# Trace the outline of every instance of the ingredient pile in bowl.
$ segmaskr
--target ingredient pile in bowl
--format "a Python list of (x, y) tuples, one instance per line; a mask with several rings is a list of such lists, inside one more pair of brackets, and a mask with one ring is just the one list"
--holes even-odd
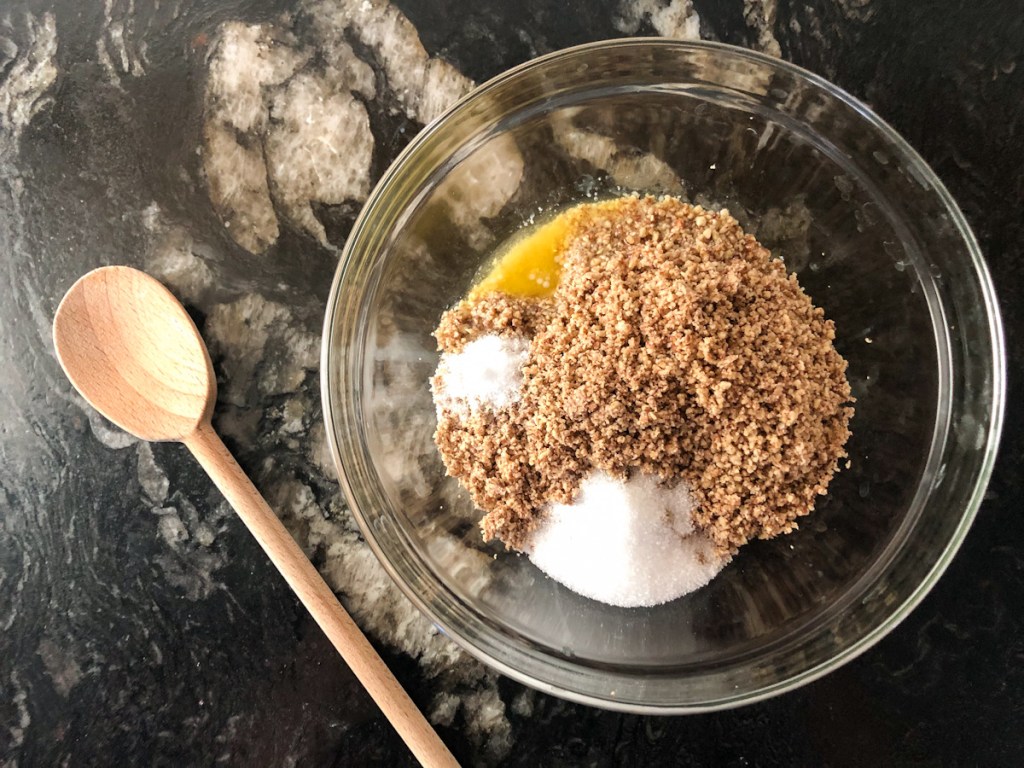
[(673, 199), (632, 196), (574, 207), (507, 244), (491, 270), (460, 303), (444, 313), (435, 334), (442, 354), (432, 383), (438, 421), (435, 439), (449, 474), (460, 480), (484, 515), (480, 523), (483, 535), (527, 554), (542, 571), (582, 595), (617, 606), (650, 606), (671, 600), (707, 584), (746, 542), (790, 532), (826, 490), (844, 450), (852, 408), (845, 362), (833, 347), (834, 327), (779, 262), (725, 211), (714, 212)]

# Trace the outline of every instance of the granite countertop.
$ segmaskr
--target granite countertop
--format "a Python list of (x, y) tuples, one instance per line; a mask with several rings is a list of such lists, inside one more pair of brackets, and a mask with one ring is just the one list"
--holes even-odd
[[(49, 329), (58, 300), (78, 275), (102, 264), (133, 264), (162, 279), (184, 300), (210, 346), (221, 387), (214, 421), (247, 470), (464, 765), (1024, 765), (1024, 519), (1020, 514), (1024, 413), (1017, 391), (1022, 365), (1024, 146), (1024, 18), (1015, 0), (915, 3), (892, 0), (394, 0), (53, 0), (12, 0), (0, 10), (0, 339), (0, 767), (68, 765), (411, 765), (404, 746), (185, 450), (177, 444), (142, 444), (103, 421), (73, 391), (54, 360)], [(325, 445), (318, 390), (318, 348), (323, 309), (341, 245), (369, 189), (413, 134), (474, 84), (537, 55), (574, 44), (633, 33), (725, 41), (786, 58), (826, 77), (868, 102), (921, 152), (953, 192), (980, 240), (1002, 301), (1010, 363), (1010, 402), (1000, 459), (976, 524), (946, 575), (907, 621), (863, 657), (799, 691), (735, 711), (660, 719), (601, 711), (535, 693), (482, 667), (432, 629), (390, 582), (361, 538), (340, 494)]]

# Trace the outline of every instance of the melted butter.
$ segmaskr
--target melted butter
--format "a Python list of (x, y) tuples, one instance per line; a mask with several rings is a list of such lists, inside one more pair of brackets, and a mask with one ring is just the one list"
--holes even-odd
[(559, 282), (562, 266), (560, 258), (573, 225), (572, 210), (559, 215), (551, 221), (527, 231), (524, 235), (515, 238), (499, 252), (491, 269), (470, 291), (470, 298), (489, 292), (502, 292), (517, 296), (543, 298), (553, 294)]

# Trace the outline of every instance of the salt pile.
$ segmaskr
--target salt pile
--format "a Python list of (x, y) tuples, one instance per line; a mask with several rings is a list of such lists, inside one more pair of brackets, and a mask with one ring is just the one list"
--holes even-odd
[(520, 337), (505, 337), (494, 334), (488, 334), (468, 343), (460, 352), (442, 354), (432, 385), (435, 404), (439, 411), (445, 408), (474, 411), (482, 407), (505, 408), (518, 400), (523, 380), (522, 368), (527, 359), (530, 343), (528, 339)]
[(730, 559), (717, 554), (711, 540), (695, 530), (690, 519), (694, 503), (684, 484), (665, 489), (654, 476), (635, 474), (623, 482), (603, 473), (595, 471), (583, 480), (578, 498), (571, 504), (556, 504), (549, 507), (525, 550), (537, 567), (578, 594), (612, 605), (624, 607), (652, 606), (667, 602), (706, 585)]

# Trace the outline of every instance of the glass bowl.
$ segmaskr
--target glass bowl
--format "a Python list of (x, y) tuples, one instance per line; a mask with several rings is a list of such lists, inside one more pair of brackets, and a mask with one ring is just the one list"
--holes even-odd
[[(914, 150), (864, 105), (826, 81), (785, 62), (724, 45), (645, 39), (583, 45), (531, 61), (484, 84), (420, 133), (382, 178), (355, 224), (340, 263), (327, 306), (322, 359), (322, 393), (328, 436), (345, 494), (369, 544), (407, 596), (450, 637), (492, 668), (540, 690), (593, 705), (636, 712), (681, 713), (733, 706), (782, 692), (818, 677), (866, 650), (900, 622), (940, 577), (970, 527), (992, 467), (1001, 425), (1005, 379), (1002, 331), (992, 285), (976, 242), (951, 196)], [(672, 193), (705, 205), (725, 206), (781, 258), (835, 325), (856, 401), (849, 461), (797, 533), (749, 544), (709, 586), (655, 609), (618, 609), (580, 597), (542, 575), (528, 559), (482, 541), (470, 499), (446, 473), (432, 441), (435, 419), (428, 383), (438, 359), (432, 333), (442, 312), (464, 295), (497, 243), (545, 211), (630, 190)]]

